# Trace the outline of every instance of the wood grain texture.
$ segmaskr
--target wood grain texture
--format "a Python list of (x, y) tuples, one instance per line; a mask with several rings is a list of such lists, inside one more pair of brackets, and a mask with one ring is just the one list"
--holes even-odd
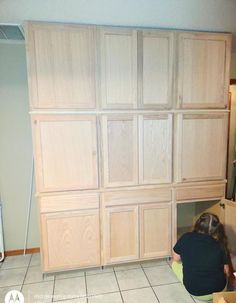
[(73, 115), (43, 115), (41, 116), (33, 116), (33, 134), (35, 137), (35, 155), (36, 161), (37, 191), (44, 192), (69, 190), (98, 188), (98, 169), (96, 117), (91, 115), (85, 115), (81, 116)]
[(138, 185), (138, 165), (137, 142), (137, 117), (134, 115), (102, 115), (102, 130), (103, 152), (104, 181), (104, 186), (109, 187), (133, 185)]
[(139, 184), (147, 184), (170, 183), (172, 179), (172, 116), (173, 115), (169, 114), (161, 115), (145, 115), (139, 116)]
[(85, 109), (93, 109), (96, 105), (96, 75), (95, 58), (96, 54), (95, 41), (95, 27), (91, 26), (65, 25), (29, 22), (27, 26), (27, 49), (30, 98), (30, 105), (32, 109), (37, 109), (41, 108), (54, 109), (76, 108)]
[(137, 32), (138, 31), (126, 28), (102, 28), (100, 31), (100, 43), (101, 41), (100, 50), (101, 88), (101, 100), (103, 108), (133, 108), (137, 107)]
[(174, 33), (170, 31), (147, 30), (138, 31), (138, 38), (139, 70), (138, 77), (139, 75), (140, 95), (140, 108), (170, 108), (173, 98), (172, 94), (173, 84), (173, 79), (174, 71), (173, 73), (174, 55)]
[(235, 221), (236, 215), (236, 203), (232, 201), (225, 199), (222, 201), (225, 205), (225, 225), (226, 233), (228, 238), (228, 242), (230, 249), (234, 256), (236, 255), (236, 219)]
[(156, 204), (140, 205), (140, 258), (151, 258), (171, 255), (171, 230), (172, 226), (171, 221), (171, 203), (154, 203)]
[(184, 108), (226, 108), (228, 104), (229, 76), (230, 55), (231, 43), (231, 35), (218, 34), (180, 33), (178, 36), (179, 45), (178, 56), (178, 106)]
[[(223, 302), (230, 303), (235, 303), (236, 301), (236, 291), (233, 291), (229, 292), (225, 292), (213, 293), (213, 303), (225, 303)], [(221, 301), (221, 300), (223, 298), (227, 301)]]
[(83, 267), (96, 266), (100, 266), (100, 239), (99, 216), (99, 210), (85, 210), (81, 211), (77, 211), (54, 213), (41, 214), (41, 234), (43, 261), (43, 271), (47, 272), (48, 271), (68, 269)]

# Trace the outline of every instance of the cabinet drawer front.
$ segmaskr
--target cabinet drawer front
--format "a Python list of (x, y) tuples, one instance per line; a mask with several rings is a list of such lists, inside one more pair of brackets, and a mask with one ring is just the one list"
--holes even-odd
[(40, 212), (43, 213), (53, 212), (68, 211), (74, 210), (93, 209), (98, 209), (99, 207), (99, 196), (98, 192), (93, 194), (86, 194), (82, 195), (76, 194), (61, 195), (43, 196), (39, 198), (39, 202)]
[(132, 191), (112, 192), (104, 193), (103, 196), (103, 206), (105, 207), (110, 206), (127, 205), (149, 203), (160, 202), (171, 201), (171, 189), (169, 188), (162, 188), (158, 189), (154, 189), (138, 190)]
[(189, 187), (177, 188), (176, 191), (176, 199), (177, 201), (190, 200), (203, 199), (207, 199), (222, 198), (224, 195), (225, 187), (224, 183), (220, 185), (209, 186)]

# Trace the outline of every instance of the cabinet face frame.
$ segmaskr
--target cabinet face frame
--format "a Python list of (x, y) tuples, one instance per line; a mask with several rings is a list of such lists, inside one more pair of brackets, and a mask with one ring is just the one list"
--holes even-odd
[[(138, 215), (138, 205), (125, 205), (123, 206), (119, 206), (107, 207), (103, 209), (103, 243), (104, 247), (103, 252), (104, 261), (103, 259), (104, 264), (129, 261), (134, 260), (139, 260), (139, 227), (138, 220), (139, 222)], [(125, 224), (125, 226), (131, 224), (132, 228), (126, 231), (133, 233), (133, 237), (126, 241), (125, 251), (131, 249), (127, 246), (131, 241), (133, 244), (133, 253), (124, 252), (124, 254), (119, 256), (112, 256), (112, 251), (113, 249), (112, 244), (116, 245), (118, 250), (121, 254), (123, 247), (119, 247), (119, 243), (115, 243), (115, 239), (112, 239), (112, 214), (120, 214), (122, 217), (122, 214), (131, 214), (131, 220), (133, 216), (133, 222), (118, 222), (121, 226)], [(121, 230), (122, 234), (118, 237), (125, 237), (125, 231)], [(128, 216), (126, 220), (129, 220)], [(130, 236), (130, 234), (126, 234), (126, 235)], [(116, 242), (118, 242), (117, 238)], [(117, 229), (116, 232), (117, 234)]]
[[(226, 157), (227, 143), (227, 135), (228, 113), (226, 112), (212, 113), (214, 112), (202, 113), (197, 112), (195, 113), (180, 113), (176, 114), (175, 127), (176, 131), (175, 136), (175, 178), (176, 182), (206, 181), (209, 180), (224, 180), (225, 178)], [(195, 121), (199, 121), (197, 120), (202, 119), (209, 122), (212, 118), (212, 122), (213, 121), (218, 119), (222, 121), (222, 127), (219, 139), (221, 141), (218, 141), (221, 147), (220, 151), (222, 153), (220, 158), (222, 162), (220, 166), (220, 173), (216, 175), (203, 176), (203, 177), (199, 176), (187, 177), (183, 175), (184, 165), (183, 144), (186, 139), (184, 137), (184, 121), (190, 120)], [(205, 146), (206, 151), (206, 155), (208, 154), (207, 147), (209, 146), (213, 146), (209, 139), (209, 141), (204, 143), (209, 144)], [(199, 147), (199, 142), (196, 141), (197, 139), (195, 138), (195, 145)], [(197, 128), (194, 129), (195, 133), (197, 133)], [(193, 137), (194, 133), (190, 136)], [(187, 126), (185, 128), (187, 131)], [(192, 158), (192, 159), (194, 163), (194, 159)], [(215, 137), (215, 139), (219, 137)]]
[[(144, 204), (139, 206), (140, 214), (139, 213), (140, 223), (140, 258), (152, 258), (166, 256), (171, 255), (171, 243), (172, 245), (171, 236), (172, 227), (171, 208), (171, 203), (157, 203), (153, 204)], [(167, 218), (159, 217), (154, 217), (156, 218), (151, 217), (146, 223), (145, 218), (145, 212), (152, 211), (150, 210), (157, 211), (167, 211)], [(149, 228), (154, 226), (155, 230), (146, 230), (148, 225), (150, 225)], [(160, 229), (156, 231), (157, 224), (159, 225)], [(163, 242), (165, 242), (165, 249), (163, 249)], [(148, 251), (150, 247), (151, 245), (152, 247), (151, 251)], [(159, 223), (159, 219), (163, 221)], [(166, 234), (167, 238), (163, 238)], [(158, 234), (158, 240), (156, 239)], [(155, 245), (155, 251), (153, 249)]]
[[(43, 270), (44, 272), (63, 269), (83, 267), (99, 266), (101, 264), (100, 247), (100, 239), (99, 216), (99, 210), (91, 209), (89, 210), (78, 210), (66, 212), (47, 213), (41, 214), (41, 240), (43, 263)], [(73, 260), (71, 256), (65, 255), (61, 251), (64, 247), (56, 247), (57, 245), (54, 247), (49, 238), (57, 238), (61, 236), (63, 241), (63, 235), (56, 236), (56, 234), (50, 235), (48, 226), (50, 222), (57, 221), (59, 221), (54, 224), (58, 224), (60, 219), (69, 222), (69, 220), (75, 218), (85, 220), (86, 216), (91, 219), (87, 219), (87, 226), (77, 226), (78, 230), (70, 230), (73, 239), (73, 234), (77, 236), (76, 231), (86, 228), (85, 232), (85, 236), (79, 233), (80, 238), (88, 247), (86, 248), (93, 252), (92, 257), (85, 248), (81, 251), (79, 243), (75, 241), (77, 243), (70, 243), (66, 242), (67, 246), (69, 245), (69, 248), (66, 249), (73, 252), (75, 248), (77, 252), (75, 255)], [(91, 237), (85, 238), (90, 230), (89, 236), (92, 230), (94, 239), (96, 240), (91, 243)], [(60, 222), (60, 226), (58, 226), (58, 230), (60, 231), (62, 227)], [(64, 260), (65, 258), (63, 265), (61, 258), (64, 256)], [(68, 236), (68, 231), (66, 231), (66, 235)], [(57, 253), (60, 253), (58, 258)], [(84, 260), (87, 256), (88, 259)], [(67, 223), (65, 226), (69, 225)]]
[[(150, 109), (167, 109), (171, 108), (173, 96), (174, 76), (174, 32), (154, 29), (149, 29), (143, 30), (139, 29), (138, 32), (138, 90), (139, 108)], [(149, 85), (150, 87), (147, 87), (147, 93), (156, 90), (156, 94), (158, 94), (158, 88), (160, 89), (164, 84), (159, 82), (158, 83), (158, 79), (163, 82), (163, 77), (165, 77), (165, 85), (166, 86), (165, 97), (157, 96), (155, 102), (152, 99), (152, 102), (145, 101), (145, 85)], [(149, 45), (149, 46), (145, 44), (145, 39), (149, 39), (152, 40), (157, 39), (162, 40), (163, 46), (159, 41), (159, 47), (155, 50), (150, 49), (155, 45)], [(166, 66), (164, 66), (163, 59), (163, 54), (158, 55), (157, 51), (162, 52), (164, 47), (164, 40), (167, 40), (167, 50), (168, 52), (166, 56)], [(156, 67), (159, 63), (161, 69), (165, 68), (165, 71), (156, 69)], [(146, 66), (152, 69), (145, 71)], [(149, 51), (145, 57), (145, 50)], [(151, 85), (156, 87), (151, 88)], [(155, 61), (156, 65), (154, 65)]]
[[(33, 115), (32, 118), (33, 138), (34, 144), (34, 151), (36, 163), (36, 183), (38, 192), (44, 192), (63, 191), (68, 190), (91, 189), (98, 189), (98, 149), (96, 125), (96, 116), (92, 115), (85, 115), (81, 116), (75, 115)], [(53, 181), (54, 185), (49, 185), (45, 184), (45, 176), (46, 172), (44, 172), (43, 155), (43, 151), (49, 152), (48, 148), (42, 147), (42, 142), (41, 127), (43, 122), (50, 123), (54, 124), (52, 123), (88, 122), (90, 123), (91, 133), (91, 163), (91, 169), (90, 173), (92, 177), (88, 181), (82, 184), (77, 184), (79, 183), (74, 181), (69, 185), (62, 187), (59, 181), (58, 185), (56, 180)], [(71, 184), (76, 182), (76, 185)], [(73, 145), (72, 147), (72, 153), (73, 151)], [(62, 162), (65, 159), (61, 159)]]
[[(227, 34), (207, 33), (188, 33), (185, 32), (181, 33), (177, 33), (178, 39), (178, 73), (177, 77), (178, 81), (177, 88), (178, 91), (177, 96), (177, 108), (193, 109), (197, 109), (203, 108), (207, 109), (220, 108), (227, 108), (228, 104), (229, 81), (230, 65), (231, 41), (231, 35)], [(219, 83), (214, 84), (217, 90), (220, 84), (221, 90), (220, 96), (217, 97), (217, 101), (213, 103), (213, 102), (207, 100), (209, 96), (205, 96), (205, 100), (199, 100), (195, 103), (191, 102), (185, 102), (184, 89), (185, 82), (184, 77), (184, 44), (185, 40), (200, 41), (204, 43), (204, 47), (210, 47), (210, 43), (224, 43), (224, 57), (222, 61), (223, 76), (221, 71), (216, 69), (219, 68), (219, 63), (217, 60), (216, 64), (211, 63), (211, 69), (216, 68), (215, 72), (211, 70), (212, 76), (208, 75), (208, 79), (203, 83), (207, 85), (214, 82), (214, 75), (218, 75), (219, 78), (222, 74), (222, 79), (219, 79)], [(209, 50), (209, 56), (207, 60), (213, 60)], [(190, 64), (186, 64), (186, 68), (190, 69), (191, 68)], [(201, 51), (199, 55), (205, 56), (205, 50), (203, 54)], [(203, 88), (201, 83), (198, 90)], [(190, 57), (193, 52), (193, 50), (190, 51)], [(205, 93), (206, 95), (207, 88), (205, 88)], [(197, 84), (196, 83), (192, 84), (192, 86)], [(198, 77), (202, 79), (201, 75)], [(197, 57), (195, 60), (199, 60)], [(191, 73), (194, 74), (194, 71)]]
[[(170, 183), (172, 179), (172, 114), (149, 114), (139, 115), (139, 184), (151, 184)], [(161, 158), (162, 162), (166, 163), (164, 170), (165, 172), (163, 176), (159, 178), (145, 178), (145, 147), (150, 151), (151, 149), (158, 150), (161, 154), (161, 149), (163, 148), (162, 155), (155, 154), (155, 157), (161, 156), (163, 155), (165, 157), (165, 161)], [(145, 120), (155, 121), (159, 121), (163, 123), (166, 122), (166, 125), (161, 128), (158, 128), (159, 134), (156, 134), (162, 139), (167, 141), (163, 142), (160, 140), (155, 140), (154, 133), (152, 136), (152, 146), (147, 147), (144, 142), (145, 138), (147, 138), (149, 134), (145, 134), (144, 123), (145, 125)], [(155, 158), (149, 161), (152, 162), (150, 166), (156, 164)], [(166, 136), (163, 135), (164, 128), (166, 128)], [(158, 164), (160, 167), (161, 163)], [(154, 129), (154, 127), (151, 128)]]
[[(137, 130), (137, 116), (129, 114), (112, 114), (110, 115), (102, 115), (101, 119), (102, 127), (102, 141), (103, 149), (102, 147), (103, 153), (103, 173), (104, 187), (118, 187), (123, 186), (138, 185), (138, 140), (137, 135), (138, 137)], [(110, 176), (111, 170), (109, 166), (109, 160), (111, 155), (109, 155), (109, 142), (108, 129), (108, 125), (109, 121), (114, 122), (116, 121), (121, 123), (121, 128), (123, 123), (130, 122), (132, 123), (132, 131), (131, 136), (133, 141), (132, 152), (133, 150), (132, 157), (132, 169), (133, 167), (132, 176), (132, 180), (128, 181), (119, 180), (117, 181), (110, 181)]]
[[(100, 36), (100, 71), (101, 77), (100, 78), (101, 94), (100, 99), (102, 108), (107, 109), (128, 109), (137, 108), (137, 31), (131, 28), (105, 28), (102, 27), (98, 29)], [(112, 77), (119, 78), (120, 84), (116, 82), (116, 86), (118, 86), (119, 90), (115, 92)], [(119, 52), (108, 48), (110, 42), (110, 46), (115, 45), (119, 48)], [(125, 75), (129, 75), (129, 77), (126, 81), (121, 79)], [(126, 47), (130, 46), (130, 53), (126, 53), (127, 51)], [(125, 39), (122, 44), (121, 39)], [(125, 71), (121, 72), (123, 67)], [(113, 39), (113, 43), (109, 39)], [(129, 83), (131, 87), (127, 87)]]
[[(97, 63), (95, 41), (95, 26), (90, 26), (71, 24), (57, 24), (42, 22), (26, 22), (27, 59), (28, 77), (29, 87), (30, 105), (32, 109), (96, 109), (97, 71)], [(88, 48), (78, 58), (78, 50), (87, 43)], [(61, 73), (68, 76), (63, 78), (54, 76)], [(79, 32), (81, 35), (80, 39), (74, 39), (73, 34), (78, 36)], [(49, 74), (46, 80), (44, 74)], [(58, 43), (57, 48), (54, 44)]]

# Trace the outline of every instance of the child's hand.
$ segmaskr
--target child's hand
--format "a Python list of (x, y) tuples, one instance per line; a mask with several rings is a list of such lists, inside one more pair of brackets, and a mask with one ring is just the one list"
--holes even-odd
[(228, 303), (222, 296), (219, 301), (216, 303)]

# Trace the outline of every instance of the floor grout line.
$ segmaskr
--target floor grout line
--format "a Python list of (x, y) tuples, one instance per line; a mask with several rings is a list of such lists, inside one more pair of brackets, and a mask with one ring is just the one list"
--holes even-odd
[(86, 302), (88, 303), (88, 293), (87, 280), (87, 276), (85, 271), (84, 274), (85, 283), (86, 295)]
[(113, 266), (113, 271), (115, 276), (118, 287), (122, 302), (124, 303), (124, 300), (120, 287), (116, 273), (115, 269)]
[(146, 280), (147, 279), (150, 286), (153, 292), (155, 297), (156, 297), (158, 303), (160, 303), (159, 299), (153, 288), (149, 279), (143, 267), (141, 265), (144, 275), (146, 276)]

